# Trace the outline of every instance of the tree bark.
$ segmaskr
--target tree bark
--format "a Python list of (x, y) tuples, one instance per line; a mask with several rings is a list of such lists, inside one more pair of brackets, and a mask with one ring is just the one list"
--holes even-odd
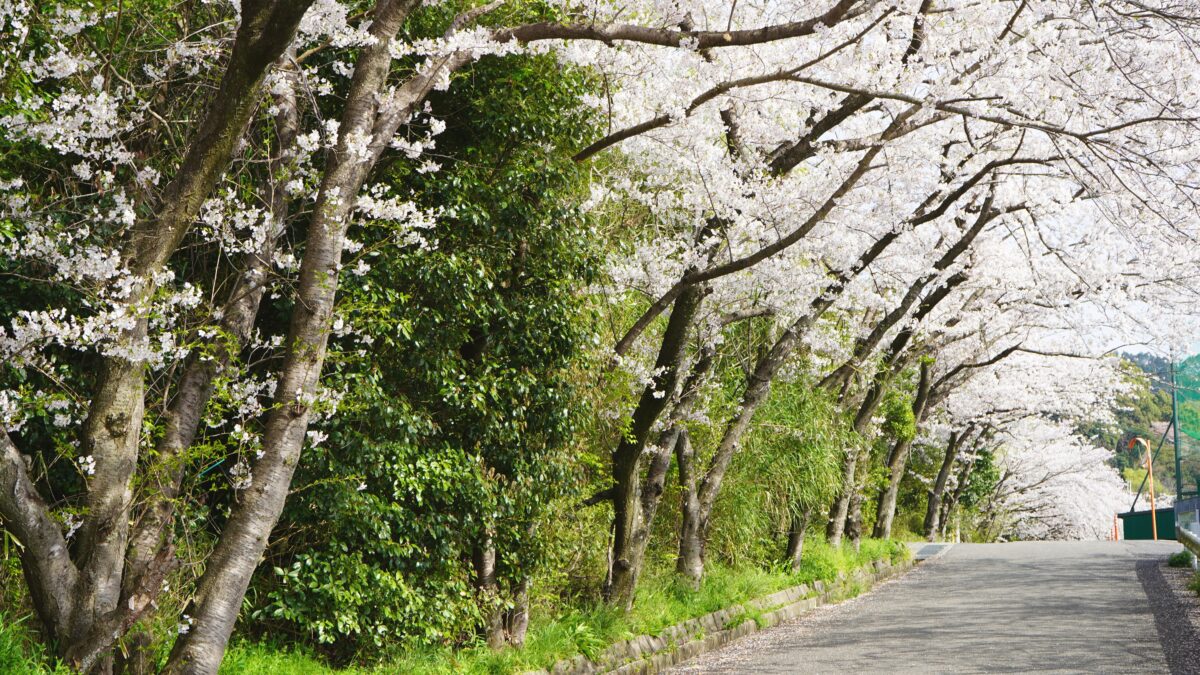
[(506, 612), (505, 621), (506, 639), (510, 645), (519, 648), (524, 646), (529, 620), (529, 596), (530, 578), (526, 576), (520, 580), (514, 599), (514, 607)]
[[(900, 331), (893, 339), (855, 416), (853, 428), (860, 435), (864, 434), (871, 418), (883, 398), (885, 389), (893, 378), (903, 370), (905, 363), (903, 357), (918, 325), (948, 296), (952, 290), (966, 281), (966, 273), (960, 272), (951, 277), (923, 300), (908, 326)], [(841, 489), (831, 508), (829, 522), (827, 526), (827, 540), (833, 545), (840, 545), (852, 493), (855, 488), (854, 477), (861, 450), (850, 449), (843, 462)]]
[[(175, 512), (174, 501), (179, 495), (186, 467), (182, 455), (192, 444), (207, 404), (213, 393), (215, 379), (227, 369), (249, 340), (270, 279), (273, 260), (288, 217), (288, 198), (280, 179), (293, 159), (299, 124), (299, 111), (293, 88), (287, 88), (273, 96), (278, 112), (274, 118), (277, 147), (268, 164), (269, 177), (258, 197), (270, 206), (270, 227), (257, 249), (244, 256), (221, 312), (219, 336), (205, 353), (204, 359), (194, 353), (187, 361), (177, 387), (177, 391), (164, 417), (164, 434), (157, 444), (154, 458), (146, 472), (148, 487), (142, 497), (129, 547), (127, 584), (141, 577), (162, 546), (170, 544), (170, 527)], [(277, 70), (294, 81), (294, 48), (290, 48), (276, 63)]]
[(685, 429), (680, 435), (676, 447), (678, 471), (681, 490), (681, 526), (676, 564), (676, 572), (691, 584), (692, 588), (698, 588), (703, 575), (704, 555), (702, 536), (703, 527), (701, 507), (697, 491), (696, 480), (695, 453)]
[(525, 42), (539, 40), (592, 40), (610, 43), (617, 41), (629, 41), (664, 46), (678, 47), (691, 42), (691, 49), (703, 50), (732, 46), (745, 46), (809, 35), (820, 29), (838, 24), (860, 0), (840, 0), (820, 15), (804, 20), (752, 29), (725, 31), (707, 31), (664, 29), (625, 24), (599, 24), (593, 23), (568, 25), (553, 23), (539, 23), (522, 25), (497, 32), (496, 39), (500, 41), (515, 39)]
[[(869, 472), (870, 461), (860, 461), (857, 467), (855, 479), (855, 488), (851, 493), (846, 524), (846, 533), (855, 552), (859, 552), (863, 533), (862, 506), (866, 480)], [(869, 460), (870, 451), (864, 451), (864, 459)]]
[(707, 520), (720, 489), (724, 476), (757, 409), (767, 400), (771, 382), (788, 360), (803, 337), (825, 311), (832, 306), (848, 286), (850, 281), (871, 264), (899, 237), (899, 229), (880, 238), (848, 268), (839, 272), (811, 303), (808, 311), (789, 326), (756, 365), (748, 380), (737, 411), (729, 421), (702, 481), (699, 492), (700, 536), (706, 538)]

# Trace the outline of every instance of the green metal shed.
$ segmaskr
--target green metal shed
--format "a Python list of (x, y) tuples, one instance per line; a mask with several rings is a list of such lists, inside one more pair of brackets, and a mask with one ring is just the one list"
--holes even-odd
[[(1147, 510), (1117, 514), (1123, 523), (1123, 539), (1130, 540), (1153, 540), (1151, 512)], [(1156, 512), (1158, 539), (1163, 540), (1175, 540), (1175, 513), (1173, 508), (1158, 508)]]

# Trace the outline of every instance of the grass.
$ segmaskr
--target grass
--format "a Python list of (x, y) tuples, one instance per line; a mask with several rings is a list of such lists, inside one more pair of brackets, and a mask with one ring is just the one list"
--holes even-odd
[[(875, 560), (888, 559), (897, 562), (908, 557), (908, 548), (902, 543), (865, 539), (859, 552), (833, 548), (818, 540), (806, 545), (804, 564), (800, 570), (710, 567), (699, 590), (682, 585), (670, 571), (651, 571), (642, 579), (634, 608), (628, 614), (598, 604), (561, 609), (556, 613), (535, 610), (524, 649), (495, 652), (480, 644), (459, 648), (412, 650), (394, 655), (376, 666), (335, 670), (309, 653), (268, 644), (236, 643), (227, 652), (220, 669), (221, 675), (379, 675), (387, 673), (499, 675), (549, 667), (555, 662), (581, 653), (594, 658), (611, 644), (643, 634), (657, 635), (674, 624), (800, 584), (833, 580), (840, 573), (848, 573)], [(32, 618), (0, 610), (0, 673), (18, 675), (58, 675), (67, 671), (47, 669), (45, 650), (29, 629)], [(743, 619), (760, 622), (762, 612), (748, 612)]]
[(0, 673), (15, 675), (37, 675), (67, 673), (67, 669), (61, 668), (50, 669), (44, 665), (49, 661), (43, 646), (30, 631), (29, 624), (34, 620), (32, 616), (15, 614), (0, 608)]
[[(807, 545), (804, 564), (798, 572), (781, 569), (731, 569), (719, 566), (710, 567), (700, 588), (694, 590), (678, 582), (672, 573), (665, 571), (650, 572), (642, 579), (634, 608), (627, 613), (596, 605), (568, 608), (555, 614), (534, 610), (525, 648), (495, 652), (480, 644), (458, 649), (443, 648), (405, 651), (370, 669), (333, 670), (312, 657), (293, 651), (280, 651), (264, 645), (239, 644), (230, 649), (221, 668), (222, 675), (263, 673), (305, 675), (331, 673), (408, 673), (434, 675), (465, 673), (481, 675), (504, 674), (549, 667), (557, 661), (580, 653), (594, 658), (611, 644), (643, 634), (657, 635), (672, 625), (799, 584), (833, 580), (841, 572), (847, 573), (881, 558), (899, 562), (908, 556), (907, 547), (900, 543), (865, 539), (858, 553), (848, 549), (834, 549), (817, 540)], [(745, 619), (757, 621), (759, 617), (748, 615)]]

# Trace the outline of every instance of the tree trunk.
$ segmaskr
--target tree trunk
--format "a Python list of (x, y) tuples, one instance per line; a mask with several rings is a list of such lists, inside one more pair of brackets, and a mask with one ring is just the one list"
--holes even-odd
[(951, 515), (958, 504), (964, 492), (975, 464), (976, 458), (972, 457), (968, 461), (964, 462), (960, 468), (959, 474), (956, 478), (956, 483), (949, 499), (945, 501), (942, 514), (940, 518), (941, 530), (943, 540), (946, 534)]
[(530, 578), (526, 576), (520, 580), (514, 599), (514, 607), (506, 612), (505, 620), (506, 640), (513, 646), (519, 648), (524, 646), (529, 620), (529, 596)]
[(969, 427), (961, 432), (953, 432), (950, 437), (937, 478), (930, 491), (927, 506), (927, 510), (923, 527), (926, 538), (930, 541), (934, 541), (939, 531), (940, 509), (943, 496), (953, 464), (957, 456), (958, 448), (963, 438), (971, 432), (973, 427)]
[[(134, 474), (139, 464), (141, 428), (145, 402), (143, 365), (116, 356), (103, 359), (81, 438), (83, 451), (94, 458), (95, 466), (86, 497), (87, 515), (75, 546), (74, 572), (46, 577), (47, 564), (25, 563), (34, 602), (52, 604), (37, 609), (63, 660), (81, 672), (111, 669), (111, 646), (152, 606), (163, 567), (138, 575), (128, 575), (126, 566)], [(138, 307), (155, 291), (155, 277), (176, 250), (230, 159), (234, 147), (258, 102), (257, 94), (267, 68), (290, 43), (296, 27), (311, 0), (286, 3), (266, 1), (246, 3), (219, 88), (194, 133), (176, 174), (166, 186), (154, 216), (136, 223), (123, 249), (129, 271), (140, 281), (125, 300), (137, 322), (120, 340), (134, 346), (146, 338), (146, 320)], [(13, 469), (6, 450), (0, 481), (18, 483), (9, 495), (26, 498), (33, 488), (24, 484), (28, 476)], [(32, 502), (10, 508), (0, 500), (5, 520), (19, 519), (33, 525), (22, 513)], [(61, 556), (37, 549), (31, 554), (55, 565), (67, 554), (64, 546)], [(23, 545), (38, 545), (45, 538), (25, 530)], [(67, 604), (56, 597), (60, 594), (71, 597)], [(26, 527), (16, 527), (18, 538)]]
[[(899, 487), (916, 433), (913, 438), (897, 441), (888, 457), (888, 482), (879, 497), (873, 535), (876, 539), (890, 539), (897, 502)], [(912, 404), (912, 409), (918, 432), (925, 417), (931, 388), (931, 364), (926, 360), (922, 360), (917, 393)]]
[[(879, 238), (853, 265), (838, 274), (812, 302), (807, 313), (795, 321), (779, 338), (765, 356), (760, 359), (748, 381), (738, 411), (728, 423), (701, 485), (700, 500), (704, 523), (714, 503), (729, 464), (758, 407), (768, 398), (770, 383), (788, 359), (807, 331), (836, 300), (854, 277), (882, 254), (899, 237), (897, 232)], [(838, 517), (837, 536), (839, 542), (846, 512), (844, 507)], [(848, 454), (849, 466), (843, 464), (843, 474), (848, 468), (851, 482), (854, 471), (853, 458)], [(705, 536), (702, 525), (701, 537)]]
[[(670, 459), (670, 449), (660, 449), (647, 459), (645, 449), (649, 433), (669, 401), (674, 399), (679, 380), (679, 374), (686, 352), (687, 337), (707, 290), (701, 287), (689, 287), (676, 299), (656, 361), (657, 376), (644, 391), (633, 414), (630, 430), (612, 455), (614, 525), (609, 568), (604, 590), (605, 599), (609, 604), (626, 609), (631, 608), (649, 537), (648, 505), (652, 508), (657, 505), (658, 494), (643, 492), (642, 473), (644, 469), (655, 476), (664, 476)], [(652, 464), (648, 467), (642, 466), (647, 460)]]
[(894, 446), (889, 459), (888, 468), (888, 482), (881, 492), (877, 503), (876, 518), (872, 536), (881, 539), (890, 539), (897, 503), (899, 487), (905, 471), (907, 459), (911, 451), (913, 440), (897, 441)]
[[(317, 395), (332, 319), (345, 233), (355, 201), (368, 173), (418, 101), (423, 100), (446, 69), (459, 67), (468, 57), (447, 57), (383, 97), (391, 64), (390, 44), (417, 0), (403, 0), (378, 6), (369, 30), (375, 41), (361, 51), (351, 82), (337, 146), (328, 154), (326, 170), (310, 222), (284, 359), (275, 395), (275, 404), (267, 419), (261, 457), (253, 464), (251, 485), (242, 492), (208, 561), (189, 609), (194, 622), (190, 630), (179, 638), (164, 670), (169, 673), (216, 673), (237, 617), (246, 590), (284, 505)], [(369, 157), (363, 158), (348, 145), (360, 138), (370, 138)]]
[(864, 455), (860, 460), (857, 467), (854, 488), (850, 496), (846, 527), (846, 533), (855, 552), (859, 552), (863, 532), (862, 509), (863, 493), (870, 466), (870, 451), (864, 451)]
[[(960, 271), (924, 298), (907, 326), (894, 337), (865, 397), (855, 417), (854, 428), (860, 435), (864, 433), (871, 417), (881, 401), (887, 384), (903, 368), (901, 358), (919, 323), (956, 287), (966, 280), (966, 274)], [(841, 490), (831, 509), (826, 538), (834, 545), (840, 544), (854, 489), (853, 478), (859, 457), (857, 453), (847, 453), (843, 465)], [(1000, 214), (991, 209), (992, 199), (989, 195), (985, 200), (973, 225), (951, 246), (935, 264), (934, 268), (939, 271), (947, 270), (958, 257), (967, 251), (975, 238), (990, 221)], [(899, 322), (916, 301), (922, 291), (937, 277), (934, 273), (920, 278), (909, 288), (899, 306), (889, 313), (876, 329), (883, 326), (890, 327)], [(874, 329), (871, 335), (856, 345), (856, 351), (863, 351), (822, 381), (825, 387), (842, 386), (844, 376), (853, 370), (852, 366), (866, 356), (868, 347), (872, 350), (885, 333)], [(939, 214), (953, 202), (945, 200), (936, 208), (929, 210), (923, 204), (919, 216), (911, 219), (912, 223), (926, 222), (932, 215)], [(996, 168), (990, 165), (967, 181), (977, 181)]]
[(799, 571), (802, 564), (803, 549), (806, 531), (811, 517), (811, 508), (806, 507), (800, 514), (793, 513), (791, 517), (785, 554), (785, 559), (789, 564), (792, 571)]
[[(883, 359), (883, 365), (877, 370), (870, 386), (854, 418), (853, 428), (860, 435), (864, 435), (872, 416), (883, 398), (886, 386), (905, 368), (906, 361), (903, 357), (917, 325), (932, 312), (934, 308), (948, 296), (952, 290), (966, 281), (966, 273), (960, 272), (951, 277), (923, 300), (908, 326), (900, 331), (892, 340)], [(831, 509), (829, 522), (827, 526), (827, 538), (831, 544), (840, 544), (845, 519), (848, 514), (858, 453), (848, 453), (843, 465), (841, 490)]]
[(478, 602), (484, 613), (485, 619), (484, 631), (487, 644), (493, 650), (500, 649), (506, 642), (506, 633), (504, 623), (504, 611), (499, 599), (499, 594), (496, 577), (496, 552), (493, 539), (490, 535), (484, 535), (483, 539), (474, 546), (472, 553), (472, 565), (474, 569), (474, 584)]
[(703, 529), (703, 519), (696, 484), (695, 454), (687, 432), (683, 431), (676, 446), (678, 470), (681, 489), (681, 526), (676, 566), (677, 573), (689, 582), (693, 588), (698, 588), (703, 575), (703, 542), (701, 537)]
[(850, 510), (851, 495), (854, 490), (854, 485), (860, 449), (856, 447), (851, 447), (846, 449), (842, 464), (840, 486), (831, 506), (826, 527), (826, 540), (832, 547), (840, 547), (845, 529), (845, 523)]

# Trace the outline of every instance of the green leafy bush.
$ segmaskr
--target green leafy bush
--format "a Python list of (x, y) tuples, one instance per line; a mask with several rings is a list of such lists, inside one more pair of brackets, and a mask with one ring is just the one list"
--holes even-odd
[(1171, 555), (1168, 559), (1168, 566), (1179, 568), (1191, 567), (1193, 558), (1191, 553), (1186, 550), (1182, 550)]

